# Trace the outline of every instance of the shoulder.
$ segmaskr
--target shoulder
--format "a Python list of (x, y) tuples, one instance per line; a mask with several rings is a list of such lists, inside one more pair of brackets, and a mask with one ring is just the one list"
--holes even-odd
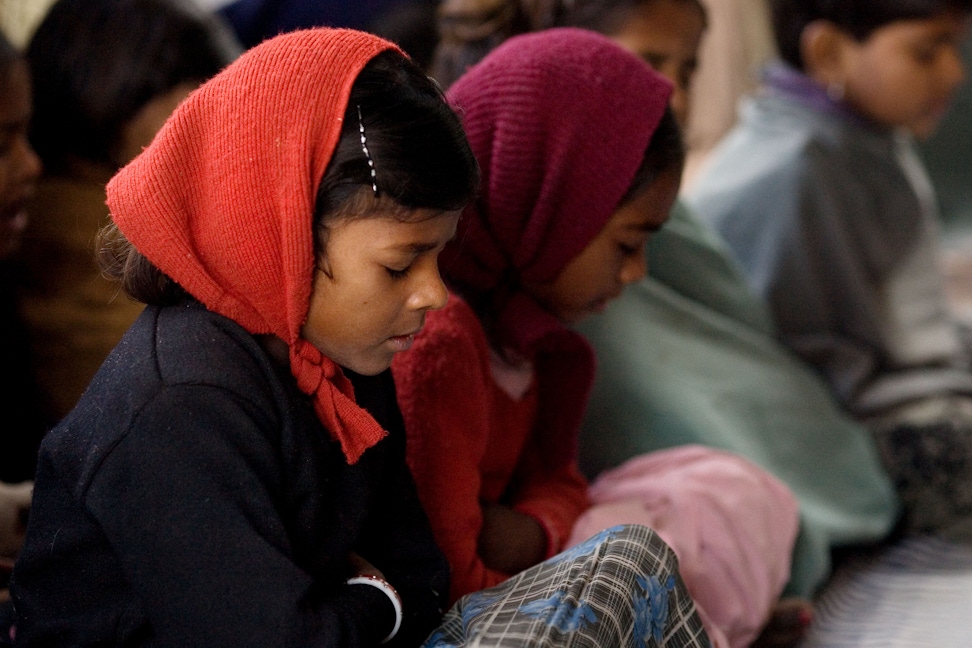
[[(117, 446), (132, 433), (184, 435), (190, 427), (201, 433), (200, 426), (267, 428), (289, 408), (290, 390), (269, 358), (251, 335), (234, 323), (195, 304), (146, 309), (105, 362), (73, 411), (44, 438), (43, 451), (56, 467), (65, 469), (65, 479), (82, 487)], [(231, 426), (220, 423), (228, 419), (235, 421)]]
[(804, 196), (816, 200), (820, 191), (832, 193), (853, 182), (854, 146), (848, 145), (846, 128), (834, 120), (814, 120), (793, 108), (788, 111), (781, 107), (775, 111), (763, 101), (744, 111), (742, 120), (712, 153), (703, 172), (686, 194), (686, 203), (703, 220), (721, 229), (724, 222), (740, 218), (749, 223), (770, 215), (775, 222), (797, 214), (795, 208)]

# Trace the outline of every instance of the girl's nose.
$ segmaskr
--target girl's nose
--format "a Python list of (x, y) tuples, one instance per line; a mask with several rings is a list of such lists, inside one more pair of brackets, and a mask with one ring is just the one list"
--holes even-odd
[(412, 296), (411, 305), (414, 310), (436, 310), (444, 307), (448, 299), (448, 291), (438, 270), (437, 264), (434, 262), (428, 270), (421, 273), (420, 284)]
[(643, 247), (638, 253), (625, 259), (621, 269), (620, 278), (621, 284), (626, 285), (638, 281), (647, 275), (647, 261)]

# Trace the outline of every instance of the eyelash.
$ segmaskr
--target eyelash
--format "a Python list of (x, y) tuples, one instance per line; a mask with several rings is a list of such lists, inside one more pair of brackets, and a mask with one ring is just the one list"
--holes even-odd
[(389, 276), (394, 279), (399, 279), (403, 278), (408, 275), (411, 268), (411, 265), (401, 270), (398, 270), (387, 267), (385, 269)]

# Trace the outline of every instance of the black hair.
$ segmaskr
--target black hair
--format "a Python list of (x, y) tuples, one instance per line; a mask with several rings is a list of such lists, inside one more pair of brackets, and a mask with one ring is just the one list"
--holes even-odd
[(34, 81), (34, 114), (31, 132), (32, 143), (49, 171), (62, 171), (67, 161), (74, 158), (104, 163), (116, 168), (125, 161), (114, 159), (124, 125), (153, 99), (184, 83), (199, 84), (211, 77), (235, 57), (238, 47), (221, 24), (186, 0), (59, 0), (50, 10), (31, 39), (26, 55)]
[(371, 166), (362, 148), (359, 129), (363, 123), (379, 196), (408, 211), (421, 208), (445, 211), (458, 210), (471, 200), (478, 188), (479, 176), (478, 165), (466, 139), (460, 119), (449, 106), (439, 86), (415, 64), (392, 50), (378, 55), (367, 64), (355, 81), (344, 117), (341, 137), (320, 184), (315, 211), (315, 220), (318, 227), (339, 210), (346, 216), (347, 204), (354, 194), (372, 194)]
[[(607, 35), (614, 34), (622, 28), (628, 17), (631, 10), (655, 3), (660, 0), (572, 0), (562, 20), (564, 25), (584, 28)], [(690, 5), (698, 10), (703, 22), (704, 27), (708, 27), (708, 12), (700, 0), (672, 0), (679, 3)]]
[(565, 0), (507, 0), (499, 2), (492, 0), (471, 1), (467, 0), (442, 0), (439, 5), (437, 22), (439, 39), (430, 67), (430, 72), (443, 87), (447, 88), (459, 78), (468, 68), (477, 63), (500, 44), (511, 37), (560, 25), (566, 13)]
[(686, 150), (682, 133), (671, 107), (666, 108), (646, 149), (641, 163), (629, 188), (622, 199), (620, 205), (624, 204), (641, 194), (660, 176), (669, 171), (676, 170), (681, 172), (686, 156)]
[[(395, 51), (387, 51), (370, 60), (353, 83), (339, 141), (321, 180), (314, 207), (315, 252), (319, 257), (326, 245), (328, 228), (335, 220), (387, 216), (408, 220), (412, 210), (427, 209), (445, 212), (459, 210), (474, 197), (479, 185), (479, 169), (458, 117), (448, 105), (439, 87), (411, 61)], [(102, 233), (99, 257), (106, 274), (121, 281), (126, 292), (135, 300), (158, 305), (174, 304), (186, 297), (185, 291), (151, 263), (129, 243), (115, 225), (111, 223)], [(360, 105), (369, 153), (376, 170), (377, 198), (373, 194), (371, 169), (360, 142), (358, 114)]]
[(771, 4), (773, 25), (776, 45), (782, 59), (798, 69), (804, 69), (801, 51), (801, 39), (805, 28), (814, 21), (823, 20), (831, 23), (860, 42), (865, 40), (876, 30), (894, 21), (927, 19), (949, 11), (965, 13), (972, 11), (972, 0), (772, 0)]
[[(439, 4), (438, 21), (439, 41), (429, 67), (433, 76), (445, 87), (449, 87), (469, 68), (506, 40), (514, 36), (560, 26), (574, 26), (610, 35), (618, 31), (627, 19), (628, 11), (659, 0), (509, 0), (498, 2), (494, 0), (459, 0), (455, 2), (444, 0)], [(675, 0), (698, 8), (704, 24), (707, 28), (708, 12), (700, 0)]]

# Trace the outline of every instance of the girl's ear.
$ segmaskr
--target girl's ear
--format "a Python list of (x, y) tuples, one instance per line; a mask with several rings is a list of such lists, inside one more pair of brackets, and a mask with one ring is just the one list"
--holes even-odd
[(804, 29), (801, 36), (801, 54), (804, 65), (804, 73), (828, 89), (828, 93), (842, 92), (848, 76), (845, 70), (847, 59), (848, 47), (854, 44), (853, 38), (834, 24), (824, 20), (810, 22)]
[(331, 271), (330, 265), (325, 251), (320, 254), (317, 259), (315, 268), (329, 278), (333, 278)]

